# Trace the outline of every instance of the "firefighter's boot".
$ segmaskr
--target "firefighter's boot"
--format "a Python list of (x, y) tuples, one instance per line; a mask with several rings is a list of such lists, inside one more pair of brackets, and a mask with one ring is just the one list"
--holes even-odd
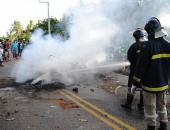
[(140, 91), (140, 103), (137, 105), (139, 110), (144, 110), (143, 97), (143, 93), (144, 92)]
[(158, 130), (167, 130), (167, 123), (160, 122), (160, 128), (159, 126)]
[(132, 103), (134, 96), (133, 94), (129, 94), (128, 92), (127, 96), (127, 100), (125, 104), (121, 104), (122, 107), (129, 109), (131, 109), (132, 105)]
[(155, 130), (156, 127), (154, 126), (149, 126), (148, 124), (147, 129), (144, 130)]

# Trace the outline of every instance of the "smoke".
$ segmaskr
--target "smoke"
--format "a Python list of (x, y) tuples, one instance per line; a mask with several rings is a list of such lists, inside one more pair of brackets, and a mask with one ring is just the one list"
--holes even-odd
[(145, 24), (148, 20), (148, 19), (152, 17), (156, 17), (161, 20), (159, 21), (162, 23), (166, 22), (168, 25), (168, 21), (167, 17), (163, 17), (165, 18), (163, 22), (161, 17), (169, 15), (170, 3), (170, 1), (168, 0), (130, 0), (126, 1), (120, 0), (102, 0), (101, 3), (104, 14), (106, 14), (109, 19), (113, 19), (111, 20), (118, 26), (119, 26), (121, 31), (117, 33), (116, 37), (113, 38), (115, 38), (114, 41), (118, 48), (119, 46), (123, 44), (126, 52), (129, 46), (134, 40), (132, 37), (132, 35), (133, 31), (137, 28), (144, 28)]
[[(166, 7), (169, 11), (170, 5), (169, 0), (137, 0), (131, 0), (127, 1), (121, 0), (101, 0), (97, 3), (92, 3), (86, 2), (82, 3), (78, 6), (69, 10), (73, 17), (72, 25), (70, 28), (70, 38), (65, 42), (61, 41), (56, 37), (47, 36), (43, 36), (42, 30), (36, 30), (32, 35), (30, 39), (31, 40), (31, 44), (27, 46), (24, 50), (21, 58), (16, 64), (13, 69), (12, 75), (16, 80), (16, 82), (24, 82), (31, 79), (34, 79), (33, 83), (43, 80), (47, 83), (53, 82), (57, 80), (68, 83), (73, 82), (73, 77), (80, 77), (79, 72), (76, 72), (76, 75), (67, 72), (72, 72), (72, 70), (79, 69), (93, 68), (93, 67), (104, 64), (106, 60), (108, 53), (112, 54), (112, 57), (114, 61), (119, 59), (120, 55), (126, 55), (126, 51), (133, 42), (132, 34), (135, 29), (140, 27), (143, 28), (146, 22), (149, 18), (154, 16), (160, 18), (161, 22), (165, 23), (167, 28), (169, 27), (167, 22), (167, 17), (169, 17)], [(163, 21), (162, 13), (166, 16)]]

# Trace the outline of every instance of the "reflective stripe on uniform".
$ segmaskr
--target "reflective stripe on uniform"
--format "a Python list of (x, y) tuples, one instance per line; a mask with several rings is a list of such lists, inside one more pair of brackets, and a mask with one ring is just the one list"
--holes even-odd
[(153, 55), (151, 59), (166, 58), (170, 58), (170, 54), (155, 54), (157, 55)]
[(140, 82), (142, 80), (134, 76), (133, 79), (138, 82)]
[(143, 86), (142, 84), (142, 88), (145, 90), (152, 91), (162, 91), (168, 89), (168, 85), (167, 85), (160, 87), (155, 88)]

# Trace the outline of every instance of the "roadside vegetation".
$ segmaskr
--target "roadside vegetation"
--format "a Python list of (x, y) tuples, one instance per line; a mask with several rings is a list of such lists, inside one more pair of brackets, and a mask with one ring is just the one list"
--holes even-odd
[[(0, 42), (5, 41), (7, 39), (11, 40), (9, 41), (18, 40), (23, 40), (29, 41), (29, 39), (31, 35), (32, 32), (38, 28), (39, 28), (43, 29), (44, 33), (44, 35), (48, 34), (48, 19), (43, 19), (45, 20), (38, 20), (37, 23), (34, 23), (31, 19), (25, 29), (21, 22), (17, 20), (15, 20), (8, 31), (6, 36), (0, 36)], [(61, 36), (64, 40), (67, 40), (69, 37), (69, 33), (68, 28), (71, 23), (71, 18), (69, 17), (63, 16), (63, 18), (59, 20), (55, 18), (50, 17), (50, 22), (51, 30), (50, 30), (52, 35), (57, 35)]]

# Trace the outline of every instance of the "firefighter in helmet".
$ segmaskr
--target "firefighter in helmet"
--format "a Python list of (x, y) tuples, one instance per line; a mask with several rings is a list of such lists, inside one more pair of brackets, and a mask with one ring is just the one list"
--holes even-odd
[[(135, 70), (137, 63), (138, 58), (140, 51), (143, 46), (145, 42), (146, 40), (147, 42), (147, 34), (145, 30), (140, 28), (138, 28), (134, 31), (133, 36), (134, 37), (136, 42), (132, 44), (128, 50), (127, 55), (127, 59), (129, 60), (130, 64), (130, 71), (128, 81), (128, 87), (127, 100), (125, 104), (121, 104), (122, 107), (129, 109), (131, 109), (133, 98), (134, 100), (134, 92), (130, 91), (132, 90), (132, 81), (135, 71)], [(143, 108), (143, 95), (141, 90), (140, 92), (140, 103), (138, 104), (138, 108), (141, 109)]]
[(153, 17), (149, 19), (149, 20), (145, 25), (145, 30), (147, 31), (148, 35), (148, 40), (141, 50), (137, 65), (135, 74), (133, 78), (133, 84), (137, 86), (141, 85), (143, 90), (144, 104), (144, 110), (146, 117), (147, 125), (147, 129), (145, 130), (155, 130), (156, 128), (156, 119), (158, 113), (160, 123), (159, 130), (167, 130), (167, 125), (168, 119), (167, 115), (166, 102), (166, 92), (168, 88), (168, 85), (170, 74), (169, 75), (170, 69), (170, 42), (169, 42), (164, 38), (167, 34), (164, 29), (161, 25), (160, 21), (157, 18)]

